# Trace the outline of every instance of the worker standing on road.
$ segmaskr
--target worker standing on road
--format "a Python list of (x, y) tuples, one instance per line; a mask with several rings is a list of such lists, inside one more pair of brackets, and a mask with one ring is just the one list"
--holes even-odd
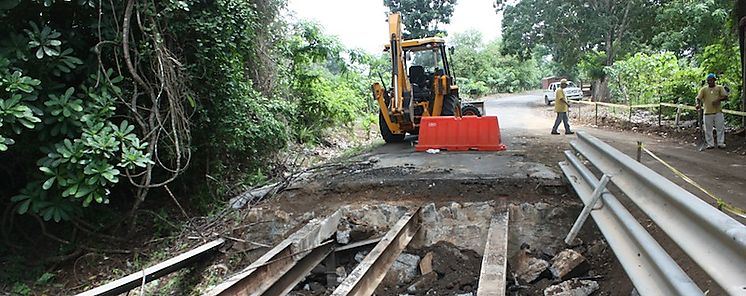
[(697, 111), (704, 106), (704, 123), (706, 146), (707, 149), (711, 149), (715, 147), (713, 139), (713, 124), (717, 134), (717, 148), (725, 148), (724, 125), (724, 116), (722, 112), (722, 102), (728, 99), (728, 92), (721, 86), (715, 84), (716, 80), (716, 75), (712, 73), (707, 75), (707, 85), (700, 89), (697, 96)]
[(555, 95), (555, 112), (557, 112), (557, 115), (551, 134), (556, 135), (560, 134), (557, 130), (561, 121), (564, 123), (565, 134), (575, 134), (571, 130), (568, 122), (568, 118), (569, 104), (565, 95), (564, 90), (568, 85), (567, 80), (563, 78), (560, 82), (560, 88), (556, 90)]

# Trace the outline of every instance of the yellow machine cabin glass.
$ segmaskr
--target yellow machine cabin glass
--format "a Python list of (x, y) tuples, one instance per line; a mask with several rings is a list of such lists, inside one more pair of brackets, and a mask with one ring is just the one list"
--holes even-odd
[(422, 67), (426, 77), (432, 77), (435, 75), (443, 75), (444, 66), (439, 46), (434, 48), (427, 48), (415, 50), (405, 49), (407, 56), (407, 61), (406, 61), (408, 73), (411, 73), (410, 69), (414, 66)]

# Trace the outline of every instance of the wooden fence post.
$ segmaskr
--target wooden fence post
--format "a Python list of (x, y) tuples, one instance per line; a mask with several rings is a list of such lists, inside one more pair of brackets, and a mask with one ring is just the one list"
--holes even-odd
[(598, 104), (596, 104), (598, 103), (594, 104), (595, 108), (595, 125), (598, 126)]
[(658, 122), (659, 127), (663, 126), (662, 125), (662, 113), (663, 105), (659, 103)]

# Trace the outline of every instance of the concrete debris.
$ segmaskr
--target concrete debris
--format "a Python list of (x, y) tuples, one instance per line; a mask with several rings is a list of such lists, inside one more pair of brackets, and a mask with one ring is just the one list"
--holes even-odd
[(406, 253), (402, 253), (396, 260), (392, 265), (385, 277), (383, 282), (403, 284), (412, 282), (418, 275), (420, 257), (416, 255)]
[(367, 255), (368, 253), (368, 251), (363, 251), (356, 253), (356, 255), (354, 256), (354, 260), (359, 263), (362, 262)]
[(429, 154), (436, 154), (440, 153), (440, 150), (438, 149), (428, 149), (425, 151)]
[(338, 283), (342, 283), (347, 276), (348, 275), (344, 267), (345, 266), (340, 266), (336, 268), (335, 272), (337, 276), (337, 281)]
[(435, 285), (438, 279), (437, 273), (433, 272), (429, 272), (420, 277), (418, 280), (407, 288), (407, 292), (412, 293), (416, 293), (419, 291), (425, 291)]
[(557, 285), (550, 286), (544, 290), (544, 296), (586, 296), (590, 295), (594, 292), (599, 289), (599, 285), (596, 281), (586, 280), (571, 279), (563, 282)]
[(584, 274), (590, 269), (590, 266), (583, 255), (572, 249), (565, 249), (552, 258), (552, 265), (549, 269), (554, 277), (562, 280)]
[(423, 240), (413, 242), (412, 248), (431, 246), (441, 241), (449, 242), (461, 249), (476, 250), (480, 255), (484, 250), (484, 239), (487, 235), (488, 228), (483, 225), (489, 225), (494, 210), (492, 202), (462, 203), (464, 204), (452, 202), (435, 210), (435, 206), (431, 204), (426, 205), (423, 209), (423, 227), (425, 230)]
[(432, 252), (428, 252), (420, 261), (419, 265), (421, 274), (427, 274), (433, 271), (433, 254)]
[(337, 243), (342, 244), (348, 244), (350, 241), (350, 235), (351, 229), (347, 228), (349, 229), (337, 230), (336, 233), (336, 239)]
[(516, 256), (514, 260), (515, 264), (515, 271), (517, 278), (521, 281), (525, 283), (530, 283), (538, 279), (541, 274), (548, 268), (550, 264), (545, 260), (535, 258), (530, 255), (529, 251), (524, 249)]

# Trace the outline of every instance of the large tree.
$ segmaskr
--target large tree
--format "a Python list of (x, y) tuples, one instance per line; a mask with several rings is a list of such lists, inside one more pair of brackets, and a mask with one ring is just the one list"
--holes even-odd
[[(534, 48), (540, 45), (548, 47), (553, 58), (567, 70), (573, 70), (584, 54), (591, 51), (602, 51), (605, 55), (604, 67), (612, 65), (621, 51), (632, 46), (636, 35), (643, 34), (635, 30), (643, 28), (646, 18), (642, 16), (648, 13), (657, 4), (646, 0), (593, 0), (589, 1), (571, 0), (550, 0), (546, 1), (524, 0), (512, 5), (507, 5), (501, 0), (496, 1), (497, 10), (504, 10), (503, 33), (506, 53), (516, 54), (526, 58), (530, 57)], [(602, 76), (596, 89), (596, 96), (602, 99), (607, 97), (606, 79)]]
[(443, 24), (449, 24), (454, 11), (457, 0), (384, 0), (384, 4), (389, 8), (390, 12), (398, 12), (402, 14), (404, 26), (404, 37), (408, 39), (430, 37), (446, 33), (439, 28)]
[(655, 35), (650, 43), (656, 48), (662, 49), (673, 52), (679, 56), (686, 56), (702, 52), (705, 47), (718, 42), (724, 37), (732, 40), (733, 36), (730, 32), (730, 28), (724, 24), (728, 23), (729, 13), (733, 8), (733, 2), (728, 0), (678, 0), (665, 2), (656, 13)]

